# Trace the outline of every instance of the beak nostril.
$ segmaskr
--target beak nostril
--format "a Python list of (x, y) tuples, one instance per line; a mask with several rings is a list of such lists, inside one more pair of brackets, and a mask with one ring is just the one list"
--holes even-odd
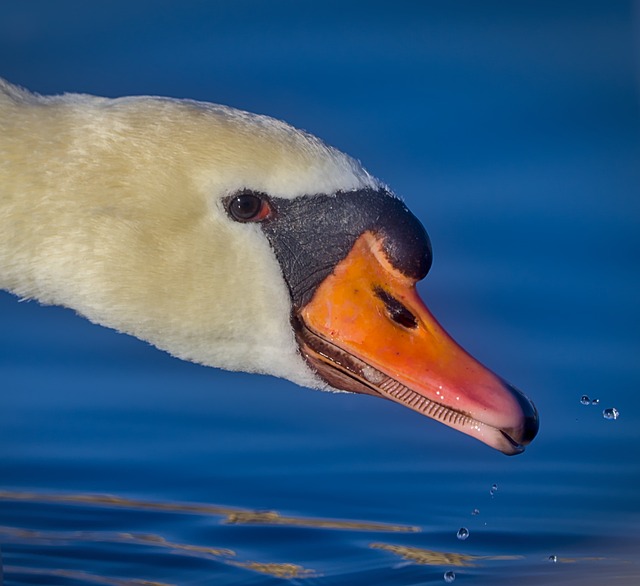
[(414, 314), (408, 309), (398, 300), (392, 296), (379, 286), (374, 288), (374, 294), (383, 302), (391, 320), (408, 329), (414, 329), (418, 327), (418, 321)]

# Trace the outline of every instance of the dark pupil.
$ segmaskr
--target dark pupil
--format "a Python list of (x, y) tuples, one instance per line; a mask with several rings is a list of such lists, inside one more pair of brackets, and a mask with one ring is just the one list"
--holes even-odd
[(244, 194), (236, 197), (232, 204), (232, 213), (237, 218), (247, 220), (256, 216), (259, 212), (262, 206), (262, 200), (254, 195), (248, 194)]

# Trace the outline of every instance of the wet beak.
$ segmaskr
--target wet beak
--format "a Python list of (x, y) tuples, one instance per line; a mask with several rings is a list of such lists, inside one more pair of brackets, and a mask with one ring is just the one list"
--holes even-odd
[(440, 326), (417, 294), (414, 279), (408, 278), (391, 265), (384, 252), (381, 239), (367, 231), (356, 242), (348, 255), (319, 286), (311, 300), (297, 312), (294, 321), (302, 354), (322, 378), (335, 388), (380, 396), (393, 400), (475, 438), (508, 455), (521, 453), (538, 432), (538, 415), (534, 406), (526, 396), (482, 365), (461, 348)]

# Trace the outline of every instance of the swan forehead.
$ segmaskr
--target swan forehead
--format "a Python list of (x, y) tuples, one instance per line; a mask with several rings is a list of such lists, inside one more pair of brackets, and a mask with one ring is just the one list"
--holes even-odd
[[(76, 130), (73, 143), (77, 153), (87, 152), (95, 160), (95, 151), (101, 149), (109, 154), (108, 161), (127, 159), (127, 165), (133, 161), (138, 174), (153, 184), (159, 180), (157, 176), (147, 177), (144, 171), (163, 177), (181, 175), (185, 193), (192, 185), (198, 198), (224, 197), (240, 189), (249, 189), (288, 199), (311, 194), (333, 194), (339, 191), (380, 188), (381, 184), (362, 167), (359, 162), (312, 135), (277, 119), (211, 103), (155, 97), (127, 97), (113, 100), (76, 95), (66, 95), (42, 99), (46, 102), (59, 105), (70, 111)], [(154, 163), (147, 168), (145, 160)]]
[(328, 194), (344, 191), (381, 187), (380, 183), (364, 169), (358, 161), (325, 143), (318, 138), (279, 120), (266, 116), (254, 114), (219, 105), (184, 101), (179, 104), (199, 127), (197, 135), (201, 139), (195, 141), (196, 156), (203, 162), (201, 179), (206, 189), (226, 195), (238, 189), (250, 189), (264, 192), (277, 197), (291, 199), (303, 195), (323, 193)]

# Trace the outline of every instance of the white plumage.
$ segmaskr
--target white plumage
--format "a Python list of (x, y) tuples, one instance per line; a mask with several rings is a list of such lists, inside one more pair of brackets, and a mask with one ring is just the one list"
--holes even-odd
[(0, 80), (0, 286), (22, 297), (72, 307), (90, 320), (142, 338), (180, 358), (228, 369), (273, 374), (310, 387), (326, 387), (300, 357), (289, 322), (291, 303), (281, 271), (267, 240), (256, 225), (234, 223), (222, 209), (221, 198), (246, 187), (284, 198), (374, 186), (378, 184), (357, 162), (310, 135), (274, 119), (207, 103), (151, 97), (108, 99), (84, 95), (38, 96)]

